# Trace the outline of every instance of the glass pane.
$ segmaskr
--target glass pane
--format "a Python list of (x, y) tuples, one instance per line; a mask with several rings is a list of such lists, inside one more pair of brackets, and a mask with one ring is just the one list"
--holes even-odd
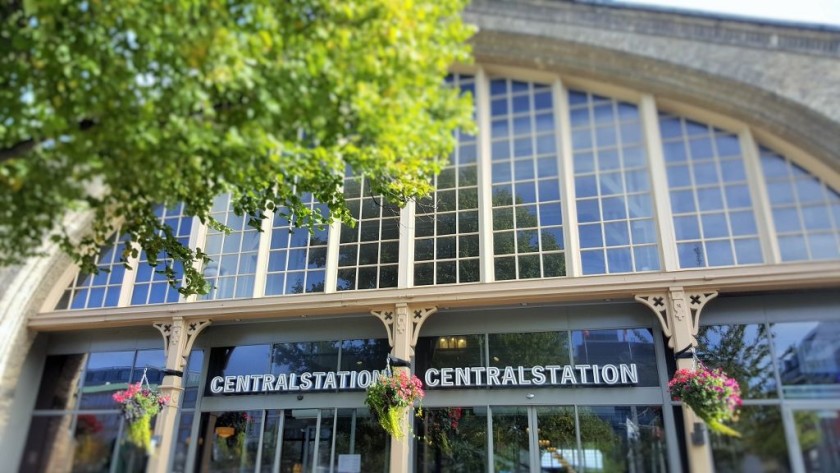
[(565, 365), (569, 363), (569, 345), (567, 332), (535, 332), (533, 333), (518, 333), (490, 334), (488, 338), (490, 362), (490, 366), (522, 366), (528, 368), (538, 365)]
[(126, 389), (130, 379), (135, 355), (134, 350), (124, 352), (107, 352), (93, 353), (89, 355), (81, 394), (80, 409), (114, 409), (115, 407), (111, 397), (114, 392)]
[(276, 410), (266, 411), (266, 417), (263, 434), (263, 439), (261, 447), (261, 452), (260, 473), (269, 473), (273, 471), (277, 446), (279, 439), (279, 427), (282, 416), (282, 411)]
[(418, 376), (422, 376), (425, 371), (430, 368), (447, 368), (485, 366), (484, 355), (485, 351), (484, 344), (484, 335), (446, 335), (438, 337), (419, 337), (416, 349), (416, 368)]
[(343, 371), (376, 370), (380, 370), (384, 368), (386, 358), (390, 351), (390, 347), (387, 339), (357, 339), (355, 340), (345, 340), (341, 342), (341, 365), (339, 369)]
[(832, 410), (821, 410), (817, 411), (795, 411), (794, 416), (797, 434), (805, 466), (805, 471), (817, 473), (840, 471), (840, 411)]
[(573, 407), (545, 407), (543, 408), (536, 408), (538, 432), (537, 446), (539, 450), (540, 472), (548, 473), (577, 470), (581, 466), (577, 446), (575, 413)]
[(340, 341), (327, 341), (325, 342), (313, 342), (279, 343), (273, 345), (271, 359), (271, 373), (276, 375), (282, 373), (324, 372), (335, 371), (338, 365), (338, 360)]
[[(790, 471), (787, 446), (780, 410), (778, 406), (742, 406), (736, 429), (742, 434), (742, 438), (711, 434), (711, 445), (715, 470), (722, 473), (747, 473), (760, 472), (785, 473)], [(817, 470), (826, 472), (833, 470)]]
[(186, 370), (184, 374), (184, 391), (183, 395), (182, 408), (189, 408), (194, 407), (197, 399), (198, 391), (198, 387), (201, 381), (201, 374), (204, 362), (204, 352), (200, 350), (192, 350), (188, 362)]
[[(633, 363), (637, 364), (638, 382), (637, 386), (659, 386), (653, 337), (651, 329), (636, 328), (635, 329), (597, 330), (572, 331), (572, 337), (574, 364), (579, 365), (590, 365), (605, 368), (609, 365), (628, 364)], [(620, 379), (619, 383), (624, 384), (625, 379)], [(602, 371), (598, 369), (600, 378)]]
[(194, 412), (183, 412), (182, 410), (176, 433), (176, 442), (174, 448), (172, 470), (173, 473), (184, 473), (185, 471), (189, 446), (192, 442), (191, 434)]
[(333, 465), (333, 471), (340, 472), (339, 466), (345, 462), (352, 462), (358, 460), (361, 472), (383, 472), (387, 471), (390, 459), (390, 445), (389, 438), (379, 425), (371, 416), (367, 409), (338, 409), (336, 421), (335, 438), (335, 447)]
[[(68, 465), (73, 463), (73, 459), (69, 450), (71, 444), (70, 431), (73, 418), (71, 414), (63, 416), (34, 416), (31, 421), (26, 444), (22, 456), (19, 471), (37, 473), (69, 470)], [(106, 469), (110, 461), (110, 450), (105, 449), (101, 450), (107, 457), (104, 462)], [(111, 437), (115, 439), (115, 432)]]
[(775, 377), (766, 325), (762, 324), (753, 324), (749, 325), (721, 325), (701, 327), (697, 337), (699, 343), (698, 350), (699, 358), (711, 368), (721, 368), (729, 375), (739, 381), (743, 398), (754, 398), (777, 397)]
[(259, 446), (259, 440), (263, 411), (229, 411), (228, 412), (214, 413), (209, 414), (208, 434), (212, 435), (209, 456), (204, 458), (206, 462), (200, 470), (210, 473), (226, 473), (232, 471), (253, 471), (256, 467), (256, 462)]
[(515, 473), (526, 473), (530, 472), (531, 457), (529, 448), (529, 429), (527, 411), (526, 407), (492, 407), (493, 451), (494, 470), (498, 472)]
[(301, 410), (285, 411), (280, 468), (280, 473), (288, 473), (309, 472), (313, 470), (318, 414), (318, 409), (299, 409)]
[(836, 353), (837, 341), (840, 337), (840, 322), (808, 322), (771, 324), (772, 337), (783, 389), (783, 395), (787, 398), (840, 398), (840, 370)]
[(621, 472), (667, 472), (667, 447), (662, 422), (662, 411), (660, 407), (650, 406), (593, 406), (578, 408), (580, 436), (583, 449), (581, 470), (590, 471)]
[(86, 360), (86, 355), (56, 355), (47, 357), (41, 383), (35, 405), (35, 409), (72, 410), (75, 406), (78, 382)]
[(480, 409), (456, 407), (423, 409), (423, 418), (418, 418), (415, 423), (415, 434), (418, 438), (416, 444), (416, 458), (415, 471), (424, 473), (441, 472), (487, 472), (487, 428), (486, 409)]
[[(255, 345), (253, 346), (225, 347), (213, 348), (210, 356), (208, 372), (208, 380), (216, 377), (269, 373), (270, 345)], [(205, 395), (211, 395), (210, 389), (212, 383), (207, 382)]]

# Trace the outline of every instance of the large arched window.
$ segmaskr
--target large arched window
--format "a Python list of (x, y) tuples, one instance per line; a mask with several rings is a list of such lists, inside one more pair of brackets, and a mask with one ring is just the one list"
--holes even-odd
[[(755, 140), (749, 126), (680, 104), (658, 107), (654, 96), (577, 80), (569, 88), (562, 78), (523, 73), (491, 73), (478, 68), (471, 74), (451, 74), (447, 83), (474, 97), (478, 134), (457, 133), (458, 144), (435, 183), (436, 192), (401, 209), (373, 195), (364, 178), (349, 170), (344, 180), (344, 194), (357, 226), (336, 225), (312, 231), (296, 229), (281, 208), (264, 223), (264, 233), (248, 225), (249, 218), (234, 215), (228, 195), (217, 198), (212, 215), (234, 230), (229, 234), (200, 225), (182, 216), (181, 209), (159, 209), (159, 215), (182, 241), (193, 241), (214, 260), (203, 268), (213, 290), (201, 299), (226, 299), (536, 279), (675, 271), (840, 259), (840, 193), (828, 183), (838, 183), (836, 176), (815, 175), (806, 164)], [(77, 309), (174, 302), (180, 298), (141, 256), (125, 290), (116, 242), (109, 243), (100, 260), (101, 267), (112, 271), (75, 279), (66, 290), (56, 309)], [(309, 196), (301, 196), (311, 208), (324, 207)]]

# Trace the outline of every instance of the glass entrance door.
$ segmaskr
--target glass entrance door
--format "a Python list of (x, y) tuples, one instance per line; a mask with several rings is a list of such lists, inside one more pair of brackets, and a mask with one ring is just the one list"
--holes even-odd
[(202, 439), (196, 455), (196, 471), (203, 473), (240, 473), (249, 472), (272, 473), (332, 473), (349, 471), (362, 472), (387, 472), (390, 447), (385, 434), (366, 409), (331, 409), (300, 409), (212, 412), (203, 414), (201, 419)]
[(415, 473), (481, 472), (502, 473), (622, 473), (664, 473), (668, 471), (667, 448), (661, 406), (632, 405), (628, 406), (496, 406), (474, 407), (436, 407), (424, 409), (423, 417), (415, 424), (416, 443)]

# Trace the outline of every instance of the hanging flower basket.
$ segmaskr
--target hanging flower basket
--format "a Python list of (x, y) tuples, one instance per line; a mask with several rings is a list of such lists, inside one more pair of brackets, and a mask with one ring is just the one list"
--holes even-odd
[(405, 434), (401, 424), (409, 407), (418, 402), (424, 397), (423, 385), (419, 378), (413, 375), (409, 375), (407, 371), (401, 370), (390, 375), (381, 375), (378, 380), (371, 384), (367, 389), (365, 402), (383, 429), (397, 440), (404, 438)]
[(160, 412), (161, 408), (167, 405), (170, 400), (168, 396), (163, 396), (158, 392), (151, 389), (147, 382), (144, 388), (142, 381), (134, 384), (130, 384), (126, 390), (114, 393), (112, 397), (120, 406), (128, 427), (128, 441), (150, 453), (152, 432), (151, 419)]
[(739, 383), (734, 379), (729, 377), (720, 369), (710, 370), (700, 363), (695, 370), (683, 369), (678, 370), (668, 384), (669, 390), (674, 400), (681, 401), (692, 409), (698, 417), (705, 421), (710, 429), (724, 435), (740, 437), (740, 433), (724, 424), (737, 419), (737, 410), (742, 404)]

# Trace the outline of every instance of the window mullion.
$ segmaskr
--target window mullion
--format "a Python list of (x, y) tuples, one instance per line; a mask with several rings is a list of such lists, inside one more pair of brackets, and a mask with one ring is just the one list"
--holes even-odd
[[(336, 219), (330, 224), (328, 229), (326, 265), (324, 293), (335, 293), (337, 289), (338, 258), (340, 238), (342, 223)], [(338, 192), (343, 192), (343, 187)]]
[[(207, 225), (203, 223), (195, 216), (193, 219), (193, 230), (190, 235), (189, 245), (191, 249), (196, 249), (200, 247), (206, 250)], [(179, 302), (195, 302), (199, 296), (195, 294), (188, 296), (184, 296), (182, 293), (179, 297)], [(193, 266), (197, 271), (202, 272), (204, 263), (198, 259), (197, 261), (193, 262)]]
[(261, 223), (261, 231), (254, 278), (254, 290), (253, 297), (258, 298), (264, 296), (267, 279), (268, 263), (270, 251), (270, 246), (275, 212), (271, 210)]
[(677, 258), (677, 247), (672, 214), (663, 148), (655, 99), (652, 95), (645, 94), (640, 98), (639, 107), (640, 115), (642, 120), (644, 136), (652, 182), (651, 187), (655, 206), (655, 210), (663, 271), (674, 271), (679, 269), (679, 264)]
[(126, 307), (131, 305), (131, 300), (139, 262), (139, 255), (142, 250), (136, 242), (132, 242), (131, 247), (137, 252), (137, 256), (129, 256), (126, 262), (127, 266), (126, 270), (124, 273), (122, 284), (120, 290), (120, 295), (118, 300), (117, 307)]
[(400, 216), (399, 236), (398, 281), (398, 287), (402, 288), (413, 286), (414, 241), (415, 229), (415, 201), (411, 200), (401, 209)]
[(571, 126), (568, 99), (568, 92), (561, 80), (557, 80), (552, 85), (555, 114), (556, 135), (559, 142), (558, 148), (559, 152), (559, 170), (561, 178), (561, 204), (563, 215), (563, 229), (565, 241), (564, 250), (566, 266), (566, 275), (573, 277), (582, 275), (582, 267), (575, 201), (575, 192)]
[(490, 103), (489, 80), (483, 68), (480, 68), (475, 76), (476, 90), (476, 111), (479, 131), (478, 152), (478, 181), (479, 231), (480, 277), (481, 282), (491, 282), (495, 281), (493, 243), (492, 204), (491, 148)]
[(744, 126), (738, 134), (747, 175), (748, 182), (762, 248), (762, 252), (765, 263), (777, 263), (781, 261), (781, 255), (780, 250), (773, 226), (773, 218), (768, 193), (761, 168), (758, 147), (749, 128)]

